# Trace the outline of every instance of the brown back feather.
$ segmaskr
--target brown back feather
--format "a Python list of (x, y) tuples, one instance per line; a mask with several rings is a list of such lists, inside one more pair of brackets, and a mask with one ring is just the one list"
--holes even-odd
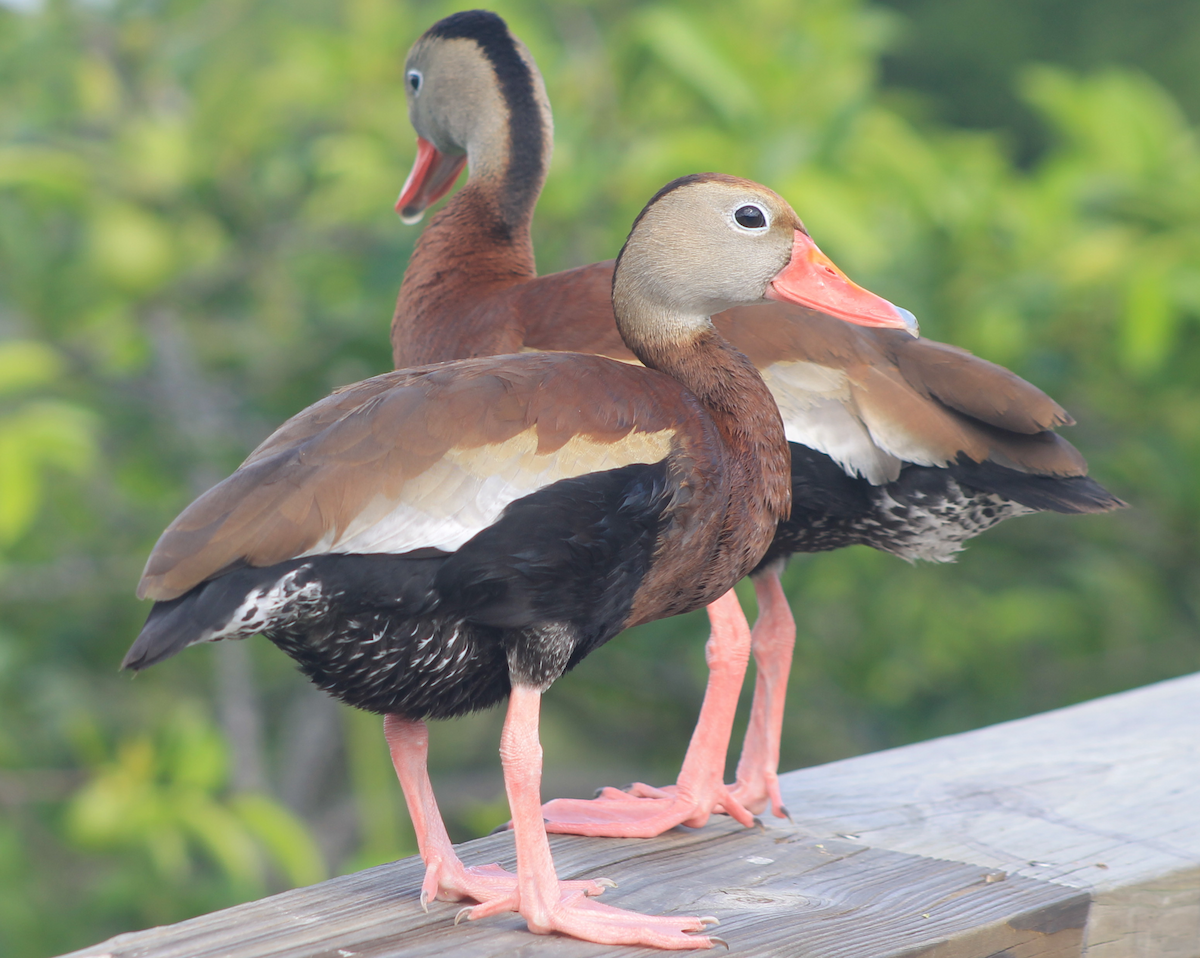
[[(408, 500), (406, 485), (454, 451), (458, 461), (471, 463), (480, 475), (491, 474), (490, 447), (535, 429), (537, 456), (557, 455), (571, 439), (578, 440), (557, 468), (575, 476), (596, 468), (648, 460), (636, 433), (666, 434), (665, 443), (697, 462), (720, 457), (713, 427), (692, 395), (666, 375), (592, 356), (546, 354), (542, 356), (500, 357), (390, 373), (341, 390), (291, 419), (249, 456), (239, 470), (196, 500), (165, 530), (149, 559), (137, 594), (165, 602), (224, 570), (244, 564), (264, 566), (298, 557), (336, 539), (350, 527)], [(540, 472), (527, 480), (536, 488)]]

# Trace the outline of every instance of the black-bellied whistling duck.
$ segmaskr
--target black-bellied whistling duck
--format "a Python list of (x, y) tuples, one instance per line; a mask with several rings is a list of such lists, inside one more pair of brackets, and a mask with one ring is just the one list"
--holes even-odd
[[(139, 670), (196, 643), (263, 633), (292, 657), (318, 686), (352, 705), (386, 715), (385, 730), (427, 867), (421, 898), (476, 899), (471, 918), (517, 909), (536, 933), (556, 931), (597, 942), (681, 949), (711, 947), (713, 938), (695, 935), (710, 919), (638, 916), (588, 900), (603, 889), (598, 882), (557, 882), (540, 812), (539, 695), (560, 675), (625, 627), (711, 604), (715, 654), (749, 646), (749, 630), (730, 587), (759, 562), (790, 502), (788, 451), (778, 410), (753, 365), (714, 332), (709, 316), (734, 304), (810, 295), (810, 243), (792, 209), (771, 191), (746, 181), (706, 173), (677, 180), (660, 191), (636, 221), (616, 266), (612, 296), (622, 336), (647, 369), (588, 354), (544, 353), (494, 357), (402, 370), (344, 388), (289, 420), (255, 450), (236, 472), (195, 501), (164, 532), (149, 559), (138, 593), (157, 602), (123, 664)], [(426, 773), (426, 717), (448, 717), (495, 704), (510, 699), (500, 748), (516, 841), (517, 873), (462, 866), (446, 836)], [(904, 324), (891, 305), (860, 289), (846, 315), (856, 322)]]
[[(723, 809), (743, 821), (768, 806), (785, 816), (776, 779), (786, 685), (796, 629), (778, 578), (788, 555), (865, 544), (911, 560), (947, 561), (971, 538), (1005, 518), (1045, 510), (1069, 513), (1105, 512), (1122, 504), (1086, 475), (1086, 462), (1053, 428), (1073, 422), (1059, 405), (1019, 376), (959, 349), (889, 330), (852, 327), (802, 306), (777, 303), (736, 308), (715, 317), (715, 326), (757, 366), (781, 409), (792, 454), (793, 511), (753, 576), (760, 612), (751, 639), (758, 670), (750, 722), (730, 803), (722, 799), (726, 747), (710, 709), (731, 717), (733, 708), (712, 684), (676, 788), (663, 790), (637, 784), (629, 794), (606, 788), (599, 802), (556, 800), (543, 809), (552, 831), (644, 837), (678, 824), (702, 825), (711, 811)], [(433, 26), (410, 50), (405, 73), (411, 121), (419, 134), (417, 160), (396, 205), (405, 222), (417, 222), (428, 206), (449, 191), (464, 165), (470, 166), (467, 182), (422, 233), (403, 281), (391, 330), (397, 365), (529, 350), (573, 350), (636, 361), (615, 330), (609, 297), (612, 261), (537, 278), (529, 227), (552, 152), (552, 120), (544, 86), (532, 57), (495, 14), (473, 11), (453, 15)], [(813, 247), (813, 268), (835, 272)], [(806, 304), (836, 315), (838, 310), (806, 300)], [(720, 689), (734, 688), (728, 676), (720, 677)]]

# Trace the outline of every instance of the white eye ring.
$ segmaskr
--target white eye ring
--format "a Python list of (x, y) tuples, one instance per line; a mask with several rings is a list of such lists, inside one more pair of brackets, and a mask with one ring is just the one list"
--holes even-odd
[(770, 224), (770, 219), (766, 211), (756, 203), (743, 203), (732, 214), (733, 221), (739, 228), (756, 233), (766, 230)]
[(411, 69), (406, 74), (406, 80), (410, 89), (413, 94), (419, 93), (423, 82), (423, 75), (419, 70)]

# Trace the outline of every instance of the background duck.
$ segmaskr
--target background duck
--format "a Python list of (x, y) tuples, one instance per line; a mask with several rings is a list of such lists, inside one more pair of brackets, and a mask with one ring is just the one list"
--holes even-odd
[[(778, 577), (788, 555), (864, 544), (911, 560), (949, 561), (967, 540), (1009, 517), (1043, 511), (1082, 513), (1108, 511), (1123, 504), (1090, 478), (1082, 455), (1052, 430), (1074, 422), (1064, 409), (1034, 386), (1005, 369), (954, 347), (883, 329), (851, 327), (837, 321), (838, 304), (803, 301), (735, 308), (713, 318), (719, 330), (757, 366), (782, 412), (792, 457), (793, 511), (753, 576), (760, 611), (751, 640), (758, 671), (751, 716), (732, 796), (741, 807), (722, 804), (725, 744), (716, 742), (704, 712), (676, 787), (664, 790), (637, 784), (628, 793), (606, 788), (599, 802), (552, 801), (544, 809), (550, 830), (595, 835), (651, 835), (681, 823), (702, 824), (710, 812), (723, 809), (746, 821), (746, 810), (785, 815), (776, 780), (786, 687), (796, 628)], [(431, 27), (413, 46), (405, 66), (410, 119), (418, 134), (418, 157), (395, 208), (410, 223), (451, 188), (465, 164), (469, 179), (422, 233), (404, 276), (391, 329), (396, 365), (532, 350), (579, 350), (636, 362), (616, 331), (608, 293), (612, 280), (612, 261), (537, 277), (530, 231), (533, 210), (549, 166), (553, 143), (551, 111), (542, 79), (529, 52), (494, 13), (471, 11), (452, 15)], [(706, 693), (705, 708), (731, 712), (732, 684), (723, 676)], [(853, 285), (813, 246), (812, 265), (846, 290)]]

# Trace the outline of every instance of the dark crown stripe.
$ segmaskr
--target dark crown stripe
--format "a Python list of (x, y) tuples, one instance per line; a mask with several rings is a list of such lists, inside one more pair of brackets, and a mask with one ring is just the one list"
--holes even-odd
[[(638, 214), (633, 223), (625, 241), (615, 261), (615, 267), (619, 266), (630, 238), (636, 230), (641, 221), (650, 209), (666, 195), (680, 188), (700, 182), (719, 181), (732, 183), (745, 182), (729, 175), (711, 172), (685, 175), (669, 182), (654, 194)], [(616, 267), (613, 274), (615, 282)]]
[(477, 44), (492, 66), (509, 111), (510, 121), (509, 161), (502, 203), (510, 220), (528, 209), (532, 193), (535, 200), (545, 173), (543, 151), (546, 132), (535, 92), (533, 75), (528, 65), (520, 55), (504, 20), (485, 9), (455, 13), (433, 25), (425, 35), (431, 38), (449, 39), (469, 39)]

